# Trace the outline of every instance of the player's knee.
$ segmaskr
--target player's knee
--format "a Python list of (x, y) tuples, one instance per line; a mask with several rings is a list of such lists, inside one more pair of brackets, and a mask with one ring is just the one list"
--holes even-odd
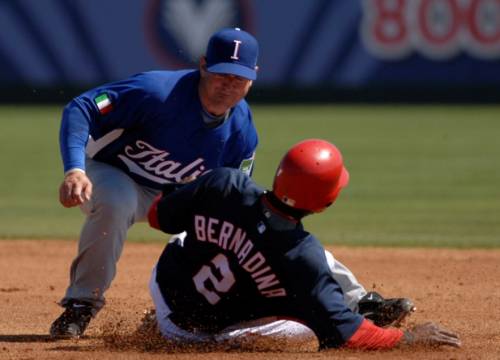
[(333, 270), (335, 267), (335, 258), (334, 258), (332, 253), (326, 250), (325, 251), (325, 256), (329, 267), (333, 272)]
[(113, 191), (100, 196), (96, 201), (96, 209), (100, 214), (110, 220), (115, 219), (133, 219), (138, 205), (137, 197), (133, 194), (129, 194)]

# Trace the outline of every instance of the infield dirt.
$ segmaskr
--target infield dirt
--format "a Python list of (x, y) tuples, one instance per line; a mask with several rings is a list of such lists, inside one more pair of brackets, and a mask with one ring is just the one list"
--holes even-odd
[(152, 308), (147, 286), (151, 270), (163, 247), (163, 243), (151, 244), (127, 243), (118, 267), (118, 274), (107, 294), (107, 304), (90, 326), (85, 337), (79, 340), (66, 340), (52, 341), (47, 335), (50, 324), (62, 311), (57, 304), (67, 287), (69, 266), (78, 246), (74, 241), (44, 241), (5, 240), (0, 242), (0, 359), (152, 359), (156, 358), (177, 359), (302, 359), (442, 359), (500, 359), (500, 250), (401, 249), (329, 247), (334, 255), (351, 269), (366, 288), (378, 291), (387, 297), (404, 296), (414, 299), (418, 311), (406, 322), (405, 327), (432, 320), (460, 334), (463, 344), (461, 349), (445, 347), (434, 349), (398, 349), (380, 352), (362, 352), (342, 350), (331, 350), (319, 353), (315, 351), (315, 344), (306, 344), (298, 349), (286, 344), (261, 344), (256, 348), (243, 351), (215, 349), (171, 349), (161, 347), (150, 338), (134, 334), (141, 321), (145, 309)]

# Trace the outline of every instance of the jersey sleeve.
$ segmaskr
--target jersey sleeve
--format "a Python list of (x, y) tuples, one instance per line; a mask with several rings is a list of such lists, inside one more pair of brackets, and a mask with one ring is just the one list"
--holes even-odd
[(306, 323), (315, 333), (318, 338), (321, 348), (340, 347), (348, 341), (361, 325), (363, 317), (352, 312), (345, 303), (342, 291), (339, 284), (333, 279), (325, 257), (324, 249), (313, 236), (309, 235), (299, 246), (293, 249), (287, 255), (291, 261), (291, 269), (301, 269), (293, 271), (293, 285), (298, 296), (297, 300), (301, 308), (306, 309), (302, 317), (306, 319)]
[(101, 146), (106, 144), (106, 141), (112, 141), (114, 137), (119, 136), (124, 130), (134, 126), (144, 120), (144, 109), (154, 96), (154, 91), (145, 90), (152, 85), (150, 79), (140, 74), (128, 79), (104, 85), (90, 90), (73, 99), (63, 110), (61, 125), (59, 135), (60, 149), (64, 166), (64, 172), (74, 168), (85, 169), (85, 151), (90, 136), (93, 142), (101, 139)]
[(377, 326), (368, 320), (365, 319), (357, 330), (350, 339), (346, 342), (345, 347), (353, 349), (373, 350), (390, 349), (398, 345), (401, 341), (404, 335), (402, 330), (394, 328), (389, 328), (385, 329)]

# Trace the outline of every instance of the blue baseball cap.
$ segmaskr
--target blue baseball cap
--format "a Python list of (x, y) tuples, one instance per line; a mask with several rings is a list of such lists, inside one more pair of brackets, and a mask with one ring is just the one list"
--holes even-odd
[(224, 28), (213, 34), (208, 43), (206, 55), (207, 69), (209, 72), (225, 74), (231, 74), (243, 77), (250, 80), (254, 80), (257, 78), (256, 69), (258, 54), (258, 44), (256, 39), (248, 33), (238, 28)]

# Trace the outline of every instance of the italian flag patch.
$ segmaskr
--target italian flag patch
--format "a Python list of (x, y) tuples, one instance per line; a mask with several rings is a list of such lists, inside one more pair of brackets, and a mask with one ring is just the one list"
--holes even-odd
[(111, 101), (107, 94), (101, 94), (95, 98), (94, 101), (96, 104), (98, 108), (101, 115), (104, 115), (110, 112), (113, 108)]

